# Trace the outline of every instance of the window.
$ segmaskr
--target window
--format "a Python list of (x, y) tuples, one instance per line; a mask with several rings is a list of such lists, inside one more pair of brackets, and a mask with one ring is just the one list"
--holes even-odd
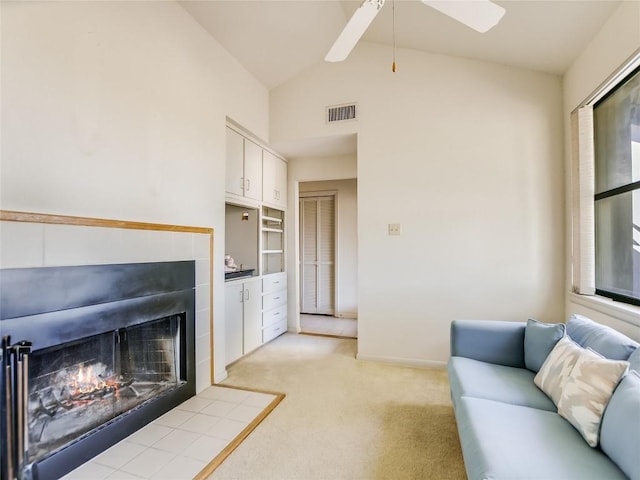
[(593, 105), (594, 200), (595, 280), (596, 294), (640, 306), (640, 68), (637, 68), (605, 96)]

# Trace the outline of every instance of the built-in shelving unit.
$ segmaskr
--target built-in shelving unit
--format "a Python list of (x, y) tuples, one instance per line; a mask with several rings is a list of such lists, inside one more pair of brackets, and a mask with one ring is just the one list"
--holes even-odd
[(262, 210), (261, 224), (262, 240), (261, 250), (262, 256), (262, 274), (267, 275), (276, 273), (280, 273), (284, 271), (284, 211), (269, 207), (263, 205)]
[(227, 365), (233, 362), (287, 331), (287, 280), (285, 250), (285, 211), (287, 203), (287, 164), (285, 160), (271, 152), (259, 141), (253, 137), (249, 138), (236, 126), (227, 126), (225, 251), (238, 269), (225, 272), (225, 340)]

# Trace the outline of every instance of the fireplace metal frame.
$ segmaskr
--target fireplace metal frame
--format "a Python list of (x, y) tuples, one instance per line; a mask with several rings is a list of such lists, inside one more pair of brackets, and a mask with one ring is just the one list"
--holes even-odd
[[(171, 262), (53, 267), (0, 270), (0, 331), (3, 337), (10, 336), (12, 343), (28, 341), (32, 352), (59, 344), (177, 314), (185, 314), (185, 356), (182, 368), (186, 383), (158, 398), (149, 401), (117, 417), (47, 457), (18, 470), (13, 477), (21, 479), (45, 480), (58, 478), (90, 459), (195, 394), (195, 261), (190, 261)], [(8, 410), (12, 407), (5, 397), (7, 382), (4, 373), (8, 366), (4, 355), (0, 355), (0, 393), (0, 413), (4, 432)], [(0, 452), (1, 480), (11, 480), (6, 469), (11, 448), (5, 440)]]

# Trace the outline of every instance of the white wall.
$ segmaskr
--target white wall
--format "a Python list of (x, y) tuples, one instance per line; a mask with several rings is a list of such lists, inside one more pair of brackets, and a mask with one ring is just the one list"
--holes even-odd
[[(640, 49), (640, 2), (622, 2), (622, 3), (565, 74), (563, 81), (565, 129), (569, 132), (569, 123), (570, 113), (577, 107), (634, 54)], [(628, 307), (606, 300), (597, 300), (571, 294), (571, 220), (572, 216), (571, 205), (572, 179), (567, 175), (566, 191), (567, 195), (567, 283), (565, 288), (566, 296), (566, 316), (576, 313), (588, 316), (594, 320), (611, 326), (640, 341), (640, 308)], [(567, 134), (565, 143), (566, 161), (566, 171), (571, 172), (570, 136)]]
[(208, 227), (215, 228), (214, 279), (215, 378), (224, 378), (224, 328), (223, 259), (224, 251), (225, 115), (231, 117), (265, 139), (268, 133), (268, 92), (250, 75), (176, 3), (167, 1), (121, 2), (1, 2), (2, 13), (2, 126), (0, 205), (1, 209)]
[[(318, 65), (271, 92), (271, 140), (276, 142), (354, 132), (358, 132), (358, 277), (359, 357), (416, 364), (444, 363), (449, 355), (449, 322), (457, 318), (524, 320), (531, 317), (546, 321), (563, 321), (564, 312), (563, 133), (561, 83), (559, 77), (509, 67), (406, 50), (398, 51), (399, 72), (389, 72), (390, 50), (382, 46), (360, 43), (345, 63)], [(326, 105), (358, 101), (360, 120), (342, 125), (325, 125), (323, 114)], [(401, 223), (402, 235), (396, 238), (387, 235), (388, 223)]]
[(336, 229), (337, 233), (336, 256), (336, 283), (335, 316), (346, 318), (357, 318), (357, 186), (357, 179), (344, 180), (309, 182), (299, 182), (299, 192), (313, 192), (336, 191)]

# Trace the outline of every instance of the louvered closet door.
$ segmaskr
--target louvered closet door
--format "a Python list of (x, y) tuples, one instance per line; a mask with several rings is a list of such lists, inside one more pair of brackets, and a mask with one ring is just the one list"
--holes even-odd
[(324, 196), (322, 197), (313, 197), (301, 198), (300, 202), (301, 228), (301, 296), (301, 313), (335, 314), (334, 302), (335, 280), (334, 272), (335, 246), (335, 209), (333, 196)]

